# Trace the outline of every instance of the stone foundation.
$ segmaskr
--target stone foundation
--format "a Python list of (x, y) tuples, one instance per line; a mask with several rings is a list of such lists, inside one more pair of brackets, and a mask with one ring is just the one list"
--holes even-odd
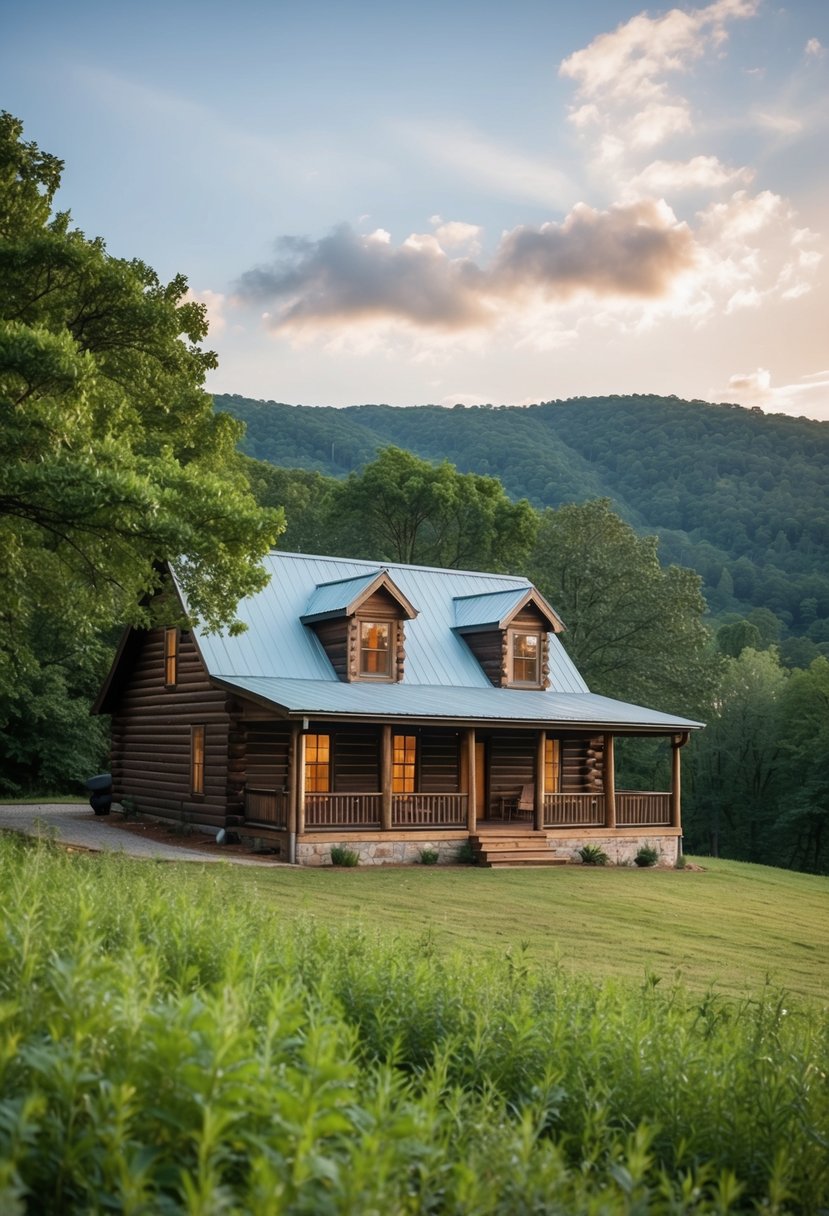
[(347, 848), (359, 856), (359, 866), (391, 864), (416, 864), (421, 862), (421, 852), (426, 851), (438, 852), (438, 864), (456, 863), (462, 841), (454, 840), (449, 841), (432, 839), (376, 841), (365, 841), (346, 839), (320, 843), (297, 843), (297, 863), (308, 866), (331, 866), (331, 850), (335, 847)]
[(600, 836), (592, 836), (581, 839), (574, 837), (562, 838), (548, 837), (548, 843), (558, 856), (564, 857), (570, 862), (581, 864), (579, 850), (586, 845), (597, 847), (607, 854), (609, 864), (620, 865), (633, 865), (636, 854), (644, 846), (651, 846), (659, 852), (658, 865), (674, 867), (679, 851), (679, 839), (676, 835), (664, 836), (644, 834), (636, 837)]

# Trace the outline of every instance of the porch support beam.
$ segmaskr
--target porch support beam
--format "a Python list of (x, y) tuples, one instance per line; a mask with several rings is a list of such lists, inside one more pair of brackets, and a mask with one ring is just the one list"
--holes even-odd
[(466, 763), (467, 809), (467, 829), (470, 834), (475, 834), (477, 827), (477, 781), (476, 758), (476, 733), (474, 728), (469, 728), (466, 733), (465, 759)]
[(672, 746), (672, 771), (671, 794), (671, 828), (681, 829), (681, 748), (687, 743), (689, 736), (688, 731), (681, 734), (673, 736), (671, 740)]
[(288, 862), (295, 865), (296, 859), (296, 846), (298, 826), (298, 790), (297, 773), (298, 769), (299, 731), (298, 725), (291, 725), (291, 736), (288, 781)]
[(539, 730), (537, 738), (536, 773), (534, 800), (534, 830), (542, 831), (544, 827), (544, 814), (546, 763), (546, 730)]
[(606, 734), (604, 738), (604, 785), (606, 816), (606, 827), (610, 830), (616, 830), (617, 824), (615, 777), (615, 737), (611, 734)]
[(393, 759), (393, 743), (392, 726), (386, 723), (382, 726), (381, 749), (381, 830), (391, 830), (392, 826)]
[(297, 834), (301, 837), (305, 831), (305, 815), (306, 785), (305, 778), (306, 736), (304, 731), (298, 731), (296, 738), (295, 757), (296, 805)]

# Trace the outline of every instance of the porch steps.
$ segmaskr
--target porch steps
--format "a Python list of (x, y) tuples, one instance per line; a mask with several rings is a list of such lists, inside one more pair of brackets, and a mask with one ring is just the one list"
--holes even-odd
[(470, 839), (478, 864), (489, 868), (519, 866), (545, 867), (566, 864), (566, 859), (559, 857), (548, 847), (546, 833), (523, 829), (500, 828), (473, 835)]

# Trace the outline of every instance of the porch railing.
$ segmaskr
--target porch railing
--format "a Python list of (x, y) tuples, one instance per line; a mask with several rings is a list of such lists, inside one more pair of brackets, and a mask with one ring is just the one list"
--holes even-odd
[(378, 793), (307, 793), (305, 801), (305, 828), (347, 827), (351, 828), (364, 827), (379, 828), (381, 823), (381, 811), (382, 795)]
[(657, 792), (616, 791), (616, 820), (618, 826), (668, 826), (671, 822), (671, 793)]
[(416, 794), (392, 795), (392, 824), (396, 827), (448, 827), (465, 826), (467, 819), (467, 794), (452, 793), (454, 794)]
[(544, 827), (605, 826), (605, 796), (601, 793), (551, 793), (544, 796)]
[(286, 793), (271, 789), (247, 787), (245, 791), (245, 819), (249, 822), (265, 824), (276, 829), (285, 830), (287, 826), (288, 798)]

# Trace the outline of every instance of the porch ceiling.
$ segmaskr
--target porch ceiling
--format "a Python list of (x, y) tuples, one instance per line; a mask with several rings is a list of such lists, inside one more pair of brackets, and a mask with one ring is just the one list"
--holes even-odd
[(415, 685), (404, 683), (380, 685), (256, 676), (239, 676), (216, 673), (213, 678), (227, 686), (269, 702), (292, 715), (328, 715), (377, 719), (424, 718), (453, 721), (553, 725), (574, 725), (601, 728), (638, 728), (650, 731), (684, 731), (701, 727), (702, 723), (589, 693), (574, 693), (496, 688)]

